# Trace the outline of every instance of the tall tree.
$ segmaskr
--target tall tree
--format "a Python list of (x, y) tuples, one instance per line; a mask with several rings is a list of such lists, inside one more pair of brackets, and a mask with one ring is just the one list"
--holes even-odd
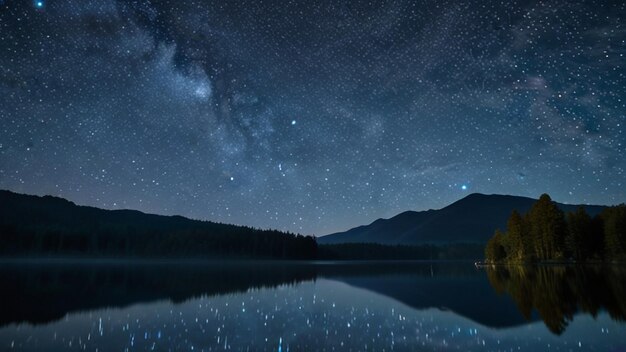
[(500, 230), (496, 230), (494, 235), (487, 243), (485, 250), (485, 257), (487, 262), (494, 263), (500, 262), (506, 259), (506, 252), (504, 246), (504, 236)]
[(604, 234), (605, 252), (607, 257), (612, 260), (626, 259), (626, 205), (622, 204), (621, 205), (612, 207), (605, 210), (602, 215), (604, 223)]
[(575, 212), (568, 214), (567, 218), (568, 232), (565, 239), (565, 243), (567, 254), (576, 260), (585, 260), (591, 255), (592, 245), (592, 219), (581, 205)]
[(526, 227), (524, 223), (524, 220), (520, 214), (514, 209), (509, 219), (507, 225), (506, 242), (508, 246), (507, 253), (509, 260), (517, 262), (528, 260), (530, 257), (531, 239), (526, 232)]
[(559, 259), (564, 257), (564, 239), (566, 231), (566, 225), (563, 212), (560, 210), (547, 194), (542, 194), (538, 201), (532, 206), (528, 214), (529, 228), (533, 243), (534, 251), (537, 258), (541, 260), (550, 259)]

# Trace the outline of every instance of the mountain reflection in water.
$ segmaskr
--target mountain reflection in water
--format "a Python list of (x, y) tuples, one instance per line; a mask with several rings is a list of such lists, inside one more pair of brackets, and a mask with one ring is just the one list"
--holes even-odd
[(53, 350), (67, 347), (107, 350), (192, 350), (377, 350), (527, 349), (536, 350), (569, 349), (580, 346), (605, 346), (600, 350), (626, 347), (624, 335), (625, 289), (624, 270), (620, 268), (523, 267), (500, 267), (483, 271), (467, 263), (366, 262), (344, 263), (262, 262), (185, 264), (134, 262), (97, 264), (85, 262), (71, 264), (7, 263), (0, 265), (0, 279), (3, 283), (0, 322), (0, 347), (27, 350)]

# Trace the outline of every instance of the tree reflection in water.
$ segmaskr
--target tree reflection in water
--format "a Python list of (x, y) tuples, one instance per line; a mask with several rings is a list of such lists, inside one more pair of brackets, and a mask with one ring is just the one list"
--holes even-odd
[(626, 268), (615, 266), (595, 266), (591, 267), (569, 266), (533, 266), (512, 265), (508, 266), (493, 266), (487, 268), (488, 279), (494, 289), (500, 294), (505, 293), (511, 296), (520, 311), (526, 319), (530, 319), (534, 309), (543, 320), (546, 326), (555, 334), (559, 335), (564, 332), (576, 313), (583, 312), (596, 317), (600, 311), (605, 310), (614, 320), (626, 321)]

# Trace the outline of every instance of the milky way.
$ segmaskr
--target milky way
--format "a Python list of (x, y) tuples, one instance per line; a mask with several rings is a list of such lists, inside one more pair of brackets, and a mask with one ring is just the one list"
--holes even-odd
[(409, 209), (439, 208), (472, 192), (537, 196), (545, 191), (560, 202), (612, 204), (626, 201), (625, 173), (626, 75), (626, 4), (618, 1), (512, 1), (500, 2), (409, 1), (363, 2), (349, 1), (126, 1), (0, 0), (0, 187), (25, 193), (58, 195), (82, 204), (114, 209), (126, 208), (319, 235), (365, 223)]

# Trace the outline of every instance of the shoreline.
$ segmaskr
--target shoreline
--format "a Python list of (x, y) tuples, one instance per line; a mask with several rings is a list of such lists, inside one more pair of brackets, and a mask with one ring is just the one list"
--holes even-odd
[(461, 259), (457, 260), (432, 260), (428, 259), (422, 260), (403, 259), (395, 260), (377, 259), (367, 260), (353, 260), (349, 259), (343, 260), (335, 260), (319, 259), (307, 260), (252, 258), (139, 258), (93, 257), (0, 257), (0, 265), (7, 264), (50, 264), (55, 265), (68, 264), (80, 264), (125, 265), (129, 264), (150, 265), (204, 265), (225, 264), (223, 265), (270, 264), (309, 265), (363, 264), (421, 263), (426, 264), (466, 263), (471, 264), (475, 262), (472, 260)]
[(618, 261), (592, 261), (584, 262), (562, 261), (542, 261), (538, 262), (525, 263), (523, 262), (499, 263), (494, 263), (476, 262), (474, 263), (477, 268), (494, 267), (508, 267), (513, 266), (536, 267), (548, 267), (552, 266), (556, 267), (561, 266), (616, 266), (626, 266), (626, 262)]

